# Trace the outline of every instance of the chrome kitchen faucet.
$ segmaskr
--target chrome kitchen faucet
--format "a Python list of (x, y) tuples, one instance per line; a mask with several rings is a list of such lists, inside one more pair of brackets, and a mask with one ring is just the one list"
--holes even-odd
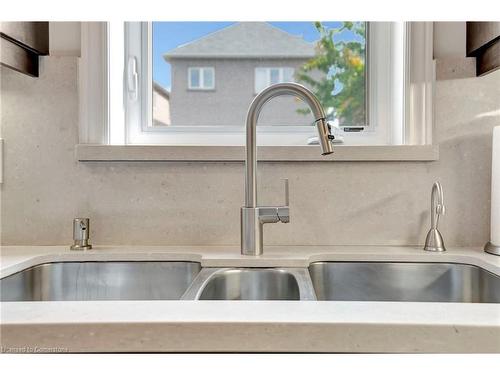
[(246, 255), (261, 255), (263, 251), (263, 223), (289, 223), (288, 180), (285, 180), (285, 205), (274, 207), (258, 207), (257, 202), (257, 178), (256, 173), (257, 169), (256, 146), (256, 128), (260, 112), (265, 104), (273, 98), (284, 95), (296, 96), (308, 104), (314, 117), (323, 156), (333, 153), (331, 141), (333, 139), (326, 121), (324, 111), (319, 101), (311, 91), (303, 86), (295, 83), (279, 83), (266, 88), (255, 97), (248, 110), (246, 122), (246, 158), (245, 197), (245, 205), (241, 209), (241, 254)]
[(441, 215), (444, 215), (445, 211), (443, 190), (441, 184), (436, 181), (433, 185), (431, 192), (431, 227), (426, 237), (425, 245), (424, 246), (424, 250), (428, 251), (432, 251), (441, 252), (446, 250), (444, 244), (442, 236), (438, 229), (439, 219)]

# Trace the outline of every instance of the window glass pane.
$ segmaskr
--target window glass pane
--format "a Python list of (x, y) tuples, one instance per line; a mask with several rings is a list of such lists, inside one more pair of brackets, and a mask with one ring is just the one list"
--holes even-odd
[[(156, 105), (152, 117), (156, 122), (173, 126), (244, 126), (247, 109), (255, 95), (270, 84), (286, 81), (293, 81), (304, 85), (317, 95), (330, 120), (336, 120), (344, 126), (366, 125), (366, 57), (365, 22), (328, 21), (324, 22), (152, 22), (152, 57), (154, 89), (162, 90), (163, 105), (168, 105), (168, 119), (157, 119), (160, 106)], [(277, 98), (267, 103), (259, 120), (259, 125), (310, 126), (312, 121), (311, 113), (303, 103), (293, 98)], [(216, 78), (213, 70), (204, 68), (217, 66), (217, 89), (213, 90)], [(203, 73), (197, 68), (188, 71), (189, 67), (203, 68)]]
[(191, 68), (190, 71), (190, 87), (195, 88), (201, 87), (200, 86), (200, 70), (196, 68)]
[(293, 78), (294, 73), (294, 69), (292, 68), (284, 68), (283, 71), (283, 82), (294, 82), (294, 76)]
[(267, 69), (265, 68), (256, 68), (255, 71), (255, 93), (258, 93), (267, 87), (268, 85)]
[(270, 84), (273, 84), (280, 83), (280, 69), (275, 68), (271, 68), (273, 69), (270, 69)]
[(213, 88), (214, 86), (214, 84), (213, 69), (209, 68), (205, 68), (203, 72), (203, 87), (206, 88)]

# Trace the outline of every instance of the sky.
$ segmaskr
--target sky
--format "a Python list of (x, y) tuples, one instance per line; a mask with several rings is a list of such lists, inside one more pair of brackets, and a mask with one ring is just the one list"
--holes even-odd
[[(195, 40), (208, 34), (229, 26), (236, 22), (153, 22), (153, 80), (170, 91), (171, 83), (171, 73), (170, 64), (163, 59), (163, 54), (181, 45)], [(312, 22), (269, 22), (270, 24), (291, 34), (301, 36), (308, 42), (312, 42), (318, 39), (318, 33)], [(346, 31), (339, 35), (339, 40), (348, 40), (359, 39), (353, 33)], [(342, 22), (322, 22), (326, 27), (339, 27)]]

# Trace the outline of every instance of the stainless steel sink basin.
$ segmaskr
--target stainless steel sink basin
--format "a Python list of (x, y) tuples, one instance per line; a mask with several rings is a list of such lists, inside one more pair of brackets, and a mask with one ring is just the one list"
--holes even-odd
[(202, 270), (187, 293), (182, 299), (217, 300), (314, 300), (315, 298), (311, 281), (306, 269), (258, 268), (213, 269), (207, 268)]
[(436, 263), (342, 262), (318, 262), (310, 265), (309, 270), (318, 300), (357, 301), (402, 301), (425, 302), (459, 302), (500, 303), (500, 277), (481, 268), (467, 264)]
[(106, 262), (62, 262), (41, 264), (4, 278), (0, 282), (0, 301), (78, 301), (103, 300), (317, 300), (360, 301), (464, 302), (500, 303), (500, 277), (479, 267), (463, 264), (439, 263), (365, 262), (318, 262), (310, 264), (309, 271), (305, 268), (202, 268), (195, 262), (157, 261), (123, 262), (110, 261)]
[(1, 301), (76, 301), (99, 300), (179, 300), (200, 270), (200, 264), (193, 262), (166, 262), (142, 261), (140, 262), (62, 262), (41, 264), (4, 278), (0, 281)]

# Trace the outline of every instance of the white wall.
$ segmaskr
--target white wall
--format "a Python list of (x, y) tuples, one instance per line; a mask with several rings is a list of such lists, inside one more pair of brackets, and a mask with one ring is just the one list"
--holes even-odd
[[(1, 186), (2, 222), (1, 244), (70, 244), (72, 236), (71, 221), (76, 216), (90, 216), (92, 223), (92, 239), (95, 244), (188, 244), (207, 245), (239, 243), (239, 211), (244, 195), (244, 163), (182, 163), (142, 162), (80, 163), (75, 160), (74, 147), (78, 140), (77, 57), (49, 57), (44, 59), (42, 77), (34, 79), (1, 67), (2, 133), (5, 140), (4, 182)], [(275, 162), (259, 164), (260, 204), (279, 203), (283, 198), (281, 178), (290, 177), (291, 223), (266, 226), (265, 244), (299, 245), (346, 244), (376, 245), (422, 244), (429, 226), (430, 189), (435, 179), (443, 183), (447, 212), (440, 224), (447, 245), (483, 245), (489, 238), (491, 143), (492, 128), (499, 124), (500, 70), (485, 77), (440, 81), (436, 85), (436, 139), (440, 147), (440, 160), (435, 162)]]
[(171, 124), (170, 109), (170, 102), (168, 98), (158, 92), (153, 88), (152, 100), (152, 104), (153, 122), (162, 126), (169, 125)]
[(436, 59), (454, 57), (465, 58), (466, 54), (466, 22), (434, 22), (434, 58)]
[[(75, 160), (74, 147), (78, 140), (78, 122), (77, 57), (44, 57), (42, 75), (35, 79), (1, 67), (1, 130), (5, 141), (4, 182), (1, 186), (1, 244), (71, 244), (71, 219), (78, 216), (89, 216), (92, 221), (92, 239), (95, 244), (237, 244), (239, 240), (239, 211), (244, 195), (244, 171), (242, 163), (81, 163)], [(435, 162), (411, 162), (261, 163), (259, 189), (262, 204), (274, 204), (282, 199), (281, 178), (290, 177), (291, 193), (291, 224), (268, 225), (265, 230), (265, 244), (299, 245), (326, 244), (422, 244), (429, 225), (430, 188), (433, 182), (438, 179), (443, 183), (447, 212), (440, 224), (447, 245), (483, 245), (489, 238), (491, 145), (492, 128), (499, 123), (500, 71), (479, 78), (453, 79), (437, 82), (435, 103), (436, 139), (440, 147), (440, 160)], [(447, 52), (439, 47), (437, 54), (459, 53), (459, 42)], [(64, 50), (74, 50), (76, 43), (70, 44)], [(440, 33), (451, 28), (437, 26)]]
[(50, 55), (55, 56), (80, 56), (81, 45), (80, 40), (81, 35), (80, 30), (81, 22), (49, 22), (49, 43)]

